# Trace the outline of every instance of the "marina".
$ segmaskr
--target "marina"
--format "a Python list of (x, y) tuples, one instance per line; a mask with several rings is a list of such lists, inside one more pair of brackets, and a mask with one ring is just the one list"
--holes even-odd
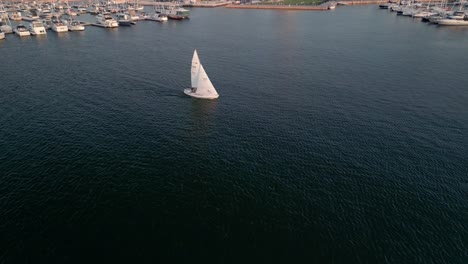
[[(95, 7), (77, 7), (94, 12), (60, 17), (70, 30), (73, 22), (88, 23), (84, 31), (57, 32), (47, 29), (47, 34), (21, 37), (9, 33), (0, 43), (0, 174), (0, 263), (159, 263), (189, 262), (244, 263), (429, 263), (466, 264), (468, 145), (468, 98), (466, 66), (468, 59), (468, 26), (441, 26), (421, 22), (425, 13), (403, 16), (375, 5), (337, 5), (333, 11), (250, 10), (231, 8), (189, 8), (189, 20), (145, 21), (159, 8), (149, 4), (142, 10), (128, 13), (137, 25), (104, 28), (89, 25), (98, 22)], [(219, 98), (207, 100), (189, 96), (213, 86)], [(21, 23), (30, 31), (29, 21), (11, 21), (11, 30)], [(110, 14), (118, 22), (119, 11)], [(454, 11), (450, 20), (461, 16)], [(448, 8), (459, 12), (458, 6)]]
[[(45, 34), (47, 29), (60, 33), (71, 31), (84, 31), (86, 26), (92, 26), (104, 28), (116, 28), (120, 26), (129, 26), (136, 25), (136, 22), (144, 20), (162, 22), (169, 20), (181, 20), (189, 18), (189, 10), (185, 9), (179, 3), (157, 2), (152, 2), (152, 11), (147, 2), (148, 12), (144, 12), (144, 5), (136, 3), (134, 4), (104, 4), (82, 5), (68, 5), (68, 3), (63, 3), (65, 6), (46, 3), (39, 5), (30, 4), (30, 6), (24, 5), (0, 5), (0, 18), (2, 37), (4, 39), (4, 34), (15, 33), (20, 36), (34, 35), (33, 36)], [(22, 27), (27, 27), (19, 21), (25, 21), (27, 26), (28, 32)]]
[[(120, 26), (131, 26), (142, 20), (164, 22), (169, 19), (176, 20), (182, 20), (189, 17), (190, 10), (185, 9), (181, 6), (200, 7), (207, 4), (211, 7), (224, 7), (233, 9), (298, 10), (296, 11), (317, 10), (321, 11), (334, 10), (338, 6), (373, 4), (377, 1), (356, 1), (326, 2), (320, 5), (313, 6), (295, 5), (297, 6), (247, 4), (249, 5), (229, 4), (222, 2), (215, 2), (211, 3), (201, 2), (197, 4), (176, 4), (168, 2), (144, 2), (137, 4), (97, 5), (75, 5), (58, 8), (47, 4), (40, 6), (19, 7), (21, 6), (2, 5), (0, 9), (1, 39), (6, 39), (5, 34), (14, 33), (20, 36), (34, 36), (44, 34), (49, 29), (58, 33), (72, 31), (84, 31), (86, 26), (92, 26), (104, 28), (116, 28)], [(427, 1), (422, 0), (417, 3), (410, 1), (381, 3), (377, 6), (401, 16), (409, 16), (422, 21), (443, 26), (468, 26), (468, 15), (464, 10), (464, 3), (454, 3)]]

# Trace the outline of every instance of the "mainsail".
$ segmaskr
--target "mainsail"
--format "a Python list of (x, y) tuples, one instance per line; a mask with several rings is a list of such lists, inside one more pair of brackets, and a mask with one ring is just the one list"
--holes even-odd
[(200, 63), (197, 52), (195, 49), (192, 60), (191, 75), (191, 86), (195, 88), (196, 87), (197, 87), (198, 74), (200, 66)]

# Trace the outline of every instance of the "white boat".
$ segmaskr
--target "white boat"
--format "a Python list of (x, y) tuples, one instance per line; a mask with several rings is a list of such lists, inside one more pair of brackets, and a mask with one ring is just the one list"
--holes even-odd
[(99, 13), (97, 17), (97, 24), (107, 28), (114, 28), (119, 26), (118, 22), (115, 20), (113, 18), (109, 13)]
[(33, 35), (38, 35), (47, 34), (46, 29), (43, 23), (39, 21), (32, 21), (29, 26), (29, 30), (32, 36)]
[(0, 30), (5, 33), (7, 34), (12, 33), (13, 33), (13, 29), (9, 20), (8, 17), (6, 19), (0, 20)]
[(51, 29), (54, 31), (59, 33), (64, 32), (68, 32), (68, 27), (59, 19), (52, 19), (51, 24)]
[(403, 9), (401, 15), (404, 16), (412, 16), (417, 13), (416, 12), (413, 8), (405, 8), (407, 9)]
[(140, 16), (133, 10), (129, 10), (129, 12), (125, 14), (129, 15), (130, 19), (131, 20), (135, 22), (136, 21), (140, 20)]
[(461, 19), (449, 19), (451, 18), (444, 19), (440, 19), (438, 22), (439, 25), (448, 26), (467, 26), (468, 24), (468, 15)]
[(172, 5), (170, 6), (165, 7), (167, 8), (161, 9), (164, 11), (160, 13), (166, 14), (169, 19), (177, 20), (181, 20), (184, 19), (189, 18), (189, 13), (190, 11), (181, 7), (178, 5)]
[(151, 15), (147, 18), (145, 19), (148, 20), (162, 22), (167, 21), (168, 19), (167, 15), (160, 13), (155, 13)]
[(119, 26), (131, 26), (132, 24), (136, 24), (136, 23), (132, 21), (128, 15), (123, 13), (120, 13), (116, 15)]
[(94, 15), (95, 14), (99, 14), (100, 11), (98, 6), (94, 5), (92, 5), (87, 8), (87, 12)]
[(455, 12), (451, 15), (448, 16), (449, 19), (459, 20), (463, 20), (465, 16), (465, 13), (462, 11), (457, 11)]
[(4, 32), (0, 30), (0, 40), (5, 39), (5, 33)]
[(17, 35), (21, 37), (26, 36), (30, 36), (30, 32), (29, 31), (24, 25), (21, 24), (17, 26), (14, 31)]
[(65, 12), (68, 16), (72, 17), (70, 16), (77, 16), (77, 12), (75, 10), (71, 9), (67, 9), (67, 11)]
[(22, 18), (20, 18), (24, 21), (28, 21), (29, 22), (34, 21), (39, 19), (40, 17), (35, 14), (30, 14), (26, 16), (22, 16)]
[(79, 14), (83, 14), (87, 13), (87, 9), (85, 7), (81, 7), (81, 6), (77, 8), (77, 13)]
[(191, 88), (184, 89), (184, 93), (192, 97), (203, 99), (215, 99), (219, 97), (219, 95), (214, 87), (200, 62), (196, 49), (193, 55), (191, 69)]
[(422, 11), (420, 12), (414, 13), (413, 16), (415, 18), (421, 18), (433, 16), (439, 14), (435, 12), (426, 11)]
[(20, 21), (22, 19), (21, 14), (20, 12), (16, 12), (18, 13), (14, 13), (9, 15), (9, 19), (15, 21)]
[(85, 26), (80, 23), (79, 21), (73, 20), (70, 19), (67, 24), (69, 32), (70, 31), (83, 31), (85, 30)]

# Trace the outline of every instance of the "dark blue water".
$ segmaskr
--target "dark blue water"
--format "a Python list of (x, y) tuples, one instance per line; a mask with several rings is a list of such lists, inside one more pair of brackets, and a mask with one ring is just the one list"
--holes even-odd
[[(248, 261), (345, 263), (468, 263), (468, 77), (466, 73), (468, 28), (447, 28), (432, 26), (368, 6), (339, 8), (333, 12), (291, 12), (220, 9), (192, 9), (190, 21), (142, 22), (134, 27), (111, 30), (89, 27), (84, 31), (25, 38), (9, 35), (0, 45), (0, 263), (45, 263), (124, 262), (150, 263), (198, 260), (237, 263)], [(182, 90), (190, 85), (190, 60), (195, 48), (221, 98), (214, 101), (195, 100), (184, 96)]]

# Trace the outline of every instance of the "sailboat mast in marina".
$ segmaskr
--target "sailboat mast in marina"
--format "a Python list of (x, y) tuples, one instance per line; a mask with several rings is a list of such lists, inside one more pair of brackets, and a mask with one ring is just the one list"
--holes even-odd
[(215, 99), (219, 97), (219, 95), (214, 87), (200, 62), (196, 49), (193, 55), (191, 69), (191, 88), (184, 89), (184, 93), (192, 97), (203, 99)]

